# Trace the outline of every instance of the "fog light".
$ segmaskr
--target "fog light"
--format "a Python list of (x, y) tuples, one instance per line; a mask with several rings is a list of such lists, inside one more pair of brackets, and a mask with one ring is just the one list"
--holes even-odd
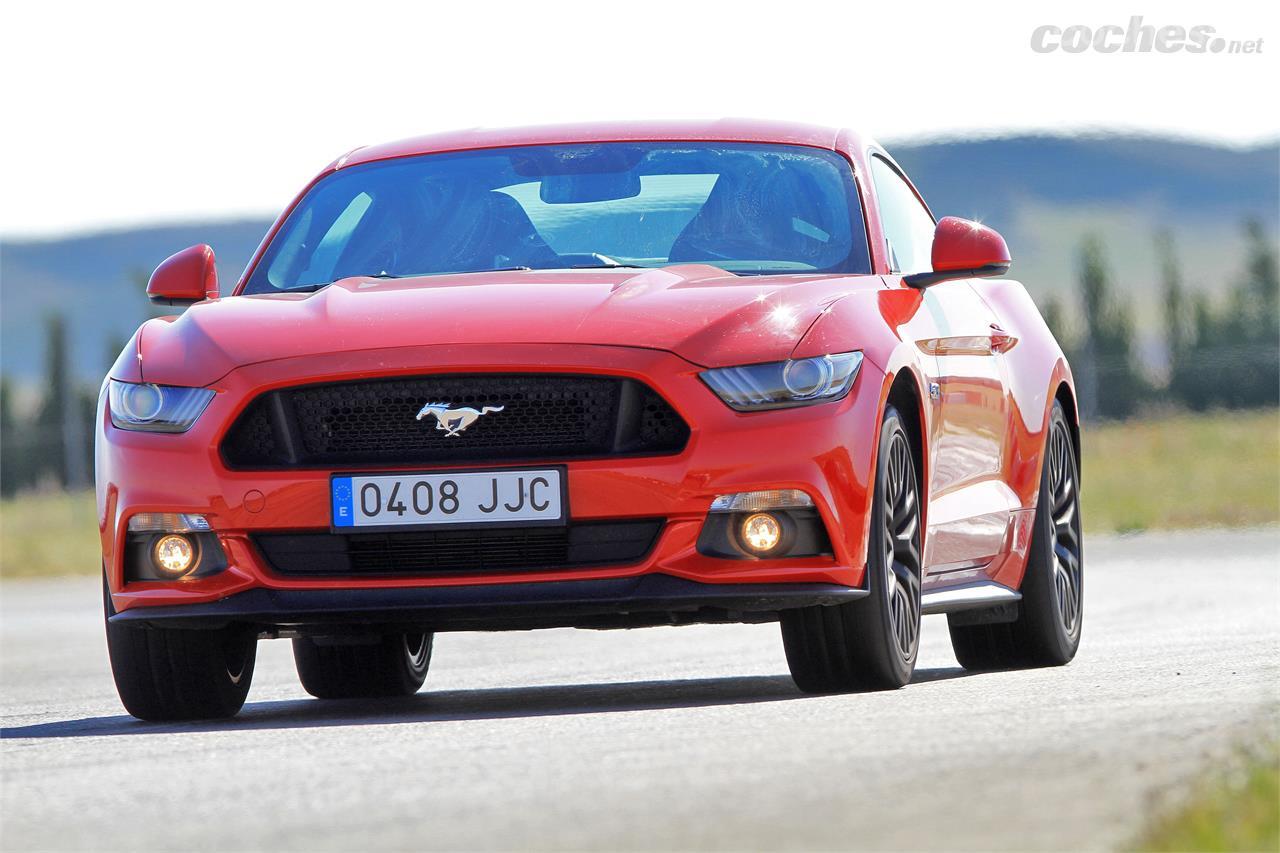
[(166, 534), (157, 540), (152, 549), (152, 558), (157, 569), (170, 576), (177, 577), (186, 573), (195, 565), (196, 549), (194, 543), (187, 536), (176, 534)]
[(741, 523), (740, 530), (741, 539), (748, 549), (758, 554), (764, 554), (776, 548), (782, 539), (782, 525), (774, 515), (766, 513), (756, 513), (746, 517)]

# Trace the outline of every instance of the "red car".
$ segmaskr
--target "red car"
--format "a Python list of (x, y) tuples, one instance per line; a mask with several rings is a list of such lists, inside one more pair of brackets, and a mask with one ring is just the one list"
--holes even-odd
[(143, 324), (113, 367), (100, 395), (96, 467), (108, 643), (118, 691), (129, 713), (150, 721), (234, 715), (248, 693), (259, 638), (291, 637), (302, 686), (318, 698), (411, 694), (422, 686), (437, 631), (779, 621), (792, 676), (805, 692), (900, 687), (913, 676), (922, 614), (946, 613), (958, 661), (975, 669), (1067, 663), (1080, 643), (1082, 590), (1078, 423), (1071, 369), (1024, 288), (1003, 275), (1011, 259), (1002, 237), (976, 222), (934, 216), (895, 162), (876, 143), (852, 132), (791, 124), (726, 121), (463, 131), (354, 150), (325, 168), (277, 220), (230, 296), (220, 298), (211, 248), (197, 245), (165, 260), (147, 286), (151, 300), (188, 310)]

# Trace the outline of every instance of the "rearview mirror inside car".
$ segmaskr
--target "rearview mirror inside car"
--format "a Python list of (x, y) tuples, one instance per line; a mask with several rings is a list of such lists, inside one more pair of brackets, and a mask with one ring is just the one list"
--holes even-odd
[(641, 191), (641, 183), (639, 175), (632, 171), (591, 173), (560, 175), (549, 175), (542, 178), (540, 189), (540, 199), (546, 204), (574, 204), (626, 199), (638, 196)]

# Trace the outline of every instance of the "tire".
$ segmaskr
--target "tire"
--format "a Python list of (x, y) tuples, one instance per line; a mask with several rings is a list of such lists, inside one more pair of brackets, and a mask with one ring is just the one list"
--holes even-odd
[(920, 621), (921, 538), (919, 488), (914, 456), (901, 416), (890, 405), (882, 420), (871, 516), (867, 569), (869, 596), (850, 603), (794, 609), (782, 612), (782, 633), (788, 666), (798, 687), (805, 692), (820, 693), (900, 688), (911, 680), (918, 653)]
[(1073, 659), (1079, 646), (1083, 617), (1083, 543), (1080, 514), (1078, 464), (1068, 422), (1061, 404), (1055, 401), (1051, 414), (1028, 563), (1022, 584), (1017, 620), (1013, 622), (958, 626), (949, 618), (949, 628), (955, 656), (964, 669), (984, 670), (1065, 665)]
[(126, 710), (133, 716), (146, 721), (159, 722), (228, 718), (234, 716), (243, 706), (251, 684), (256, 658), (257, 633), (252, 629), (242, 626), (230, 626), (216, 630), (190, 630), (120, 625), (108, 621), (115, 612), (104, 575), (103, 581), (104, 617), (110, 662), (118, 694)]
[(295, 638), (292, 642), (296, 668), (303, 687), (312, 696), (322, 699), (338, 699), (406, 696), (416, 693), (424, 682), (429, 666), (433, 643), (433, 633), (394, 633), (381, 636), (376, 643), (367, 645), (324, 645), (309, 637)]

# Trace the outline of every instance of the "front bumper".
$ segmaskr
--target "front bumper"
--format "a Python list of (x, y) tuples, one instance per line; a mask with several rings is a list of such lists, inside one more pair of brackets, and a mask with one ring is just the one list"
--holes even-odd
[(502, 630), (565, 627), (602, 628), (731, 621), (736, 622), (768, 621), (779, 611), (797, 607), (838, 604), (864, 597), (868, 591), (830, 584), (705, 584), (661, 574), (647, 574), (634, 577), (531, 583), (490, 584), (443, 588), (281, 590), (253, 588), (214, 602), (154, 607), (135, 607), (111, 617), (111, 622), (186, 628), (218, 628), (231, 623), (257, 625), (261, 630), (328, 633), (370, 626), (418, 631)]
[[(711, 593), (766, 584), (818, 586), (852, 590), (863, 585), (870, 479), (883, 377), (867, 362), (847, 399), (826, 405), (748, 414), (731, 411), (697, 377), (700, 368), (668, 353), (634, 348), (579, 345), (515, 345), (500, 348), (475, 346), (426, 346), (284, 359), (244, 366), (214, 382), (215, 398), (191, 431), (180, 435), (127, 432), (113, 427), (104, 406), (98, 414), (97, 489), (104, 564), (118, 619), (133, 619), (130, 610), (146, 607), (153, 621), (177, 607), (194, 614), (219, 603), (224, 614), (244, 605), (247, 618), (261, 601), (274, 602), (273, 625), (293, 607), (307, 609), (330, 593), (339, 604), (348, 597), (411, 590), (409, 609), (487, 588), (546, 586), (588, 581), (636, 581), (652, 575), (693, 584), (679, 587), (694, 605)], [(582, 460), (566, 462), (570, 513), (575, 520), (662, 518), (666, 522), (657, 544), (641, 563), (626, 566), (419, 577), (286, 578), (273, 572), (249, 539), (251, 533), (328, 530), (330, 522), (329, 471), (229, 471), (217, 450), (226, 430), (252, 398), (265, 391), (296, 384), (436, 372), (596, 372), (641, 380), (663, 395), (690, 425), (692, 435), (682, 453), (665, 456)], [(809, 493), (831, 538), (832, 556), (782, 560), (731, 560), (701, 555), (695, 546), (710, 504), (718, 493), (797, 487)], [(123, 545), (128, 518), (137, 512), (186, 512), (206, 515), (228, 556), (228, 568), (216, 574), (169, 582), (123, 582)], [(599, 600), (611, 602), (605, 612), (624, 613), (629, 596), (649, 594), (621, 583)], [(668, 613), (675, 587), (653, 599)], [(730, 600), (721, 609), (738, 610)]]

